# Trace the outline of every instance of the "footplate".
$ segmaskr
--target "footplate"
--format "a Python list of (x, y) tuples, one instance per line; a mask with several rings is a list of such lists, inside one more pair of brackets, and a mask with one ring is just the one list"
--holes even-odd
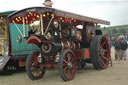
[(0, 56), (0, 70), (1, 72), (8, 61), (9, 61), (10, 57), (11, 56)]

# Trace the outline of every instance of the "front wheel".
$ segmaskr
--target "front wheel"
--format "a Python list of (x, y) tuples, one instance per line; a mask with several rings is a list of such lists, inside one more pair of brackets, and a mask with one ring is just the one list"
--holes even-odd
[(68, 81), (73, 79), (75, 75), (76, 71), (76, 67), (75, 56), (71, 50), (63, 50), (65, 51), (61, 52), (58, 64), (58, 69), (61, 77), (64, 81)]
[(44, 57), (42, 57), (41, 53), (38, 51), (34, 51), (27, 57), (26, 64), (26, 70), (28, 77), (32, 80), (36, 80), (40, 79), (44, 76), (46, 69), (47, 68), (41, 67), (40, 68), (40, 64), (43, 63), (44, 63), (45, 59), (44, 61)]

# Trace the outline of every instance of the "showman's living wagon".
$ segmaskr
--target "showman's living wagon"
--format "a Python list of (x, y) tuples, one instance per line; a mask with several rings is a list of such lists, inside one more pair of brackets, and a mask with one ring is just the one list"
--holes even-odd
[(28, 35), (23, 38), (27, 39), (27, 43), (33, 44), (37, 46), (40, 50), (33, 51), (27, 58), (26, 63), (26, 71), (31, 80), (35, 80), (40, 79), (45, 76), (44, 75), (46, 71), (46, 69), (49, 69), (58, 68), (59, 73), (61, 77), (64, 81), (68, 81), (73, 79), (76, 73), (77, 66), (79, 66), (84, 67), (85, 63), (92, 63), (95, 69), (105, 69), (108, 67), (110, 60), (110, 53), (108, 37), (107, 35), (102, 35), (102, 32), (98, 29), (97, 28), (97, 24), (104, 24), (109, 26), (110, 22), (102, 20), (92, 18), (75, 14), (52, 8), (40, 7), (33, 7), (31, 8), (27, 8), (19, 11), (9, 16), (9, 20), (11, 23), (18, 24), (23, 24), (23, 31), (25, 36), (26, 31)]
[(26, 41), (27, 39), (23, 37), (27, 37), (28, 35), (27, 25), (25, 25), (26, 27), (26, 34), (23, 30), (23, 24), (13, 23), (10, 21), (9, 20), (8, 16), (17, 11), (7, 11), (5, 12), (0, 12), (0, 71), (15, 70), (20, 68), (18, 67), (23, 67), (25, 66), (25, 62), (26, 58), (32, 51), (40, 49), (38, 47), (32, 44), (27, 44)]

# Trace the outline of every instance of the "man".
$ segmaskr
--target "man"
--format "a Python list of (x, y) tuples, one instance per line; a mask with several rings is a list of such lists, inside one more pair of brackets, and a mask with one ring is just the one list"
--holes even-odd
[(114, 44), (115, 52), (115, 60), (120, 60), (121, 52), (121, 51), (120, 38), (117, 38)]
[(127, 46), (128, 46), (126, 41), (123, 37), (120, 43), (121, 45), (121, 61), (122, 59), (126, 60), (126, 54)]
[(51, 0), (44, 0), (46, 1), (42, 4), (46, 7), (52, 7), (53, 3)]

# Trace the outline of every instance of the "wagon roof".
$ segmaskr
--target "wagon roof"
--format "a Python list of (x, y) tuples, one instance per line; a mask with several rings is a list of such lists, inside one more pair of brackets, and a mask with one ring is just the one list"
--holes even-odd
[(23, 17), (27, 14), (29, 13), (27, 12), (35, 12), (41, 14), (43, 14), (45, 12), (52, 12), (58, 16), (66, 17), (69, 18), (73, 18), (74, 19), (83, 21), (88, 22), (97, 23), (101, 24), (110, 25), (110, 22), (108, 21), (97, 19), (89, 17), (76, 14), (69, 12), (64, 11), (52, 8), (42, 7), (30, 7), (32, 8), (27, 8), (16, 12), (10, 15), (9, 18), (12, 19), (12, 18), (20, 16)]
[(15, 10), (11, 10), (13, 11), (8, 11), (0, 12), (0, 15), (9, 15), (15, 12)]

